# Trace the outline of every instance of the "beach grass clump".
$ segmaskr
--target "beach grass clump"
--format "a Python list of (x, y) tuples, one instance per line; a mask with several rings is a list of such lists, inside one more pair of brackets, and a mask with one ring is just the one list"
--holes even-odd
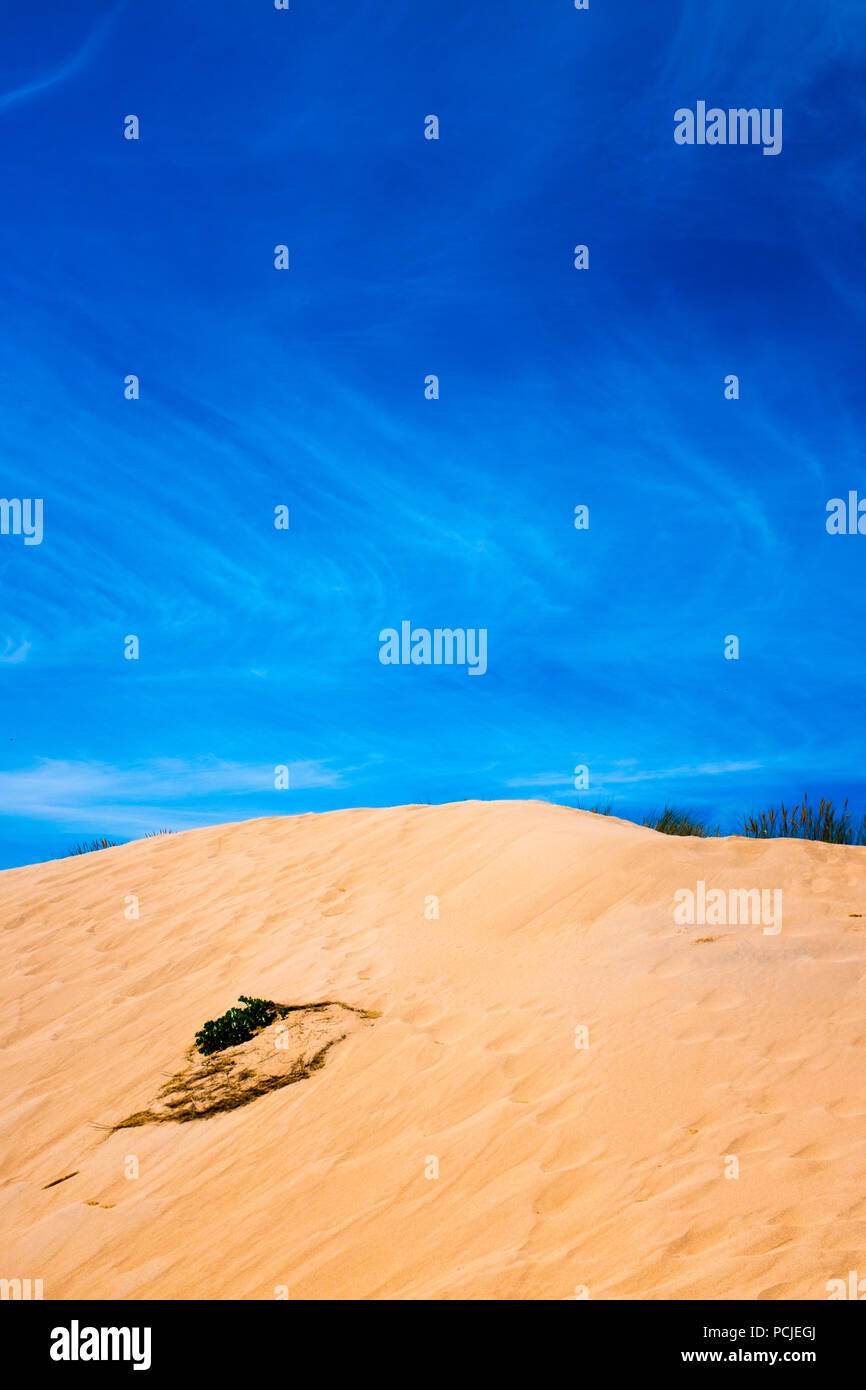
[(816, 808), (811, 802), (805, 793), (801, 801), (789, 809), (783, 802), (758, 814), (743, 818), (742, 832), (746, 837), (762, 839), (777, 838), (792, 838), (850, 845), (866, 845), (866, 815), (858, 823), (849, 811), (847, 797), (840, 809), (835, 808), (831, 800), (823, 798)]
[(118, 842), (113, 839), (107, 838), (95, 838), (90, 840), (77, 843), (74, 848), (69, 851), (67, 857), (78, 855), (82, 855), (90, 852), (117, 846)]
[(247, 1041), (278, 1018), (283, 1018), (290, 1011), (289, 1007), (267, 1000), (239, 995), (239, 1001), (245, 1008), (232, 1007), (219, 1019), (207, 1021), (195, 1036), (195, 1043), (199, 1052), (206, 1056)]
[(718, 836), (720, 832), (719, 828), (712, 829), (706, 822), (702, 821), (689, 811), (666, 805), (661, 813), (654, 813), (644, 817), (643, 824), (661, 833), (679, 836), (692, 836), (701, 837)]

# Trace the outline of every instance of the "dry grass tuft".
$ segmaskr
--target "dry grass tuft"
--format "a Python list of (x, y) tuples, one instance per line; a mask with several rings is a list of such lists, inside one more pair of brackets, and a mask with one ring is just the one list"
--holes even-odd
[(846, 798), (840, 810), (835, 809), (831, 800), (822, 798), (817, 809), (811, 804), (805, 793), (803, 799), (789, 811), (785, 804), (770, 807), (759, 815), (743, 818), (742, 834), (751, 838), (793, 838), (847, 845), (866, 845), (866, 814), (860, 823), (853, 821)]

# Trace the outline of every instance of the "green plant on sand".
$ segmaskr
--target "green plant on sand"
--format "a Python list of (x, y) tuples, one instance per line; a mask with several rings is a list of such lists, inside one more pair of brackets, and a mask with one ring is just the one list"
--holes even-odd
[(239, 1002), (247, 1008), (232, 1007), (219, 1019), (207, 1021), (194, 1037), (199, 1052), (206, 1056), (247, 1041), (279, 1017), (283, 1019), (290, 1010), (289, 1006), (281, 1005), (271, 1001), (240, 995)]

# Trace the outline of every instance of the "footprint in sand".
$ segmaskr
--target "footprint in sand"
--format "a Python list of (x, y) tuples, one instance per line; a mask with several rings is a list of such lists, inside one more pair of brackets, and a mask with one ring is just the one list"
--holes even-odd
[(342, 915), (346, 910), (348, 903), (348, 898), (345, 888), (335, 887), (328, 890), (319, 900), (319, 909), (322, 916), (329, 917)]
[(722, 986), (710, 991), (699, 1000), (698, 1008), (707, 1008), (715, 1012), (741, 1007), (745, 1001), (741, 992)]

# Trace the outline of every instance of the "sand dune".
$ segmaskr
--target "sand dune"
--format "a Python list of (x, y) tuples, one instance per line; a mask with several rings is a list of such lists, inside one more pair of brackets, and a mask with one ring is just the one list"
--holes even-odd
[[(0, 1276), (43, 1278), (45, 1298), (273, 1298), (284, 1287), (292, 1298), (557, 1298), (655, 1298), (825, 1299), (827, 1280), (866, 1270), (866, 850), (801, 842), (675, 839), (617, 820), (532, 801), (350, 811), (246, 822), (147, 841), (0, 874), (2, 922)], [(114, 1129), (124, 1118), (148, 1112), (185, 1067), (196, 1030), (243, 995), (329, 1008), (298, 1017), (297, 1049), (309, 1059), (334, 1042), (310, 1074), (208, 1118)], [(673, 895), (702, 881), (710, 887), (782, 889), (785, 924), (775, 936), (758, 925), (677, 925)], [(242, 1071), (273, 1064), (262, 1034)]]

